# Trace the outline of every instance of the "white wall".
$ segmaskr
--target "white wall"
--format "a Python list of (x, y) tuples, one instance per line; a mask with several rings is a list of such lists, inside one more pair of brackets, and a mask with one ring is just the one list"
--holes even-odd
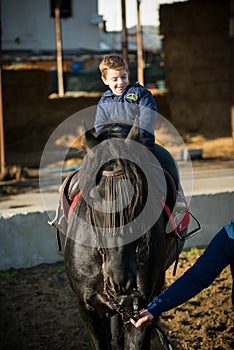
[[(28, 207), (24, 208), (6, 210), (0, 214), (0, 270), (7, 270), (11, 268), (25, 268), (34, 266), (43, 263), (52, 263), (64, 259), (57, 251), (56, 230), (47, 224), (48, 219), (54, 217), (54, 212), (48, 212), (49, 218), (43, 209), (35, 208), (29, 205)], [(201, 222), (202, 227), (202, 231), (192, 238), (186, 241), (185, 248), (195, 247), (202, 247), (206, 246), (217, 232), (224, 224), (229, 223), (234, 211), (234, 192), (227, 192), (208, 195), (194, 195), (191, 202), (191, 210)], [(27, 199), (27, 194), (24, 195), (23, 200)]]
[[(56, 50), (55, 29), (55, 20), (50, 15), (50, 0), (2, 0), (2, 46), (3, 50)], [(97, 14), (97, 0), (72, 0), (72, 17), (64, 18), (61, 19), (62, 44), (64, 50), (84, 48), (89, 49), (99, 49), (99, 35), (98, 24), (92, 24), (91, 21), (93, 15)]]

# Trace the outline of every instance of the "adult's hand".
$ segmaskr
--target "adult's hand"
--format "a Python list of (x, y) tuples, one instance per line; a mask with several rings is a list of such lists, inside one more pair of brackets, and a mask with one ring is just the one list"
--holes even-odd
[(151, 323), (153, 320), (153, 316), (147, 309), (143, 309), (139, 311), (141, 318), (136, 321), (132, 319), (130, 319), (130, 321), (136, 328), (140, 328), (142, 325), (146, 325), (144, 326), (151, 324)]

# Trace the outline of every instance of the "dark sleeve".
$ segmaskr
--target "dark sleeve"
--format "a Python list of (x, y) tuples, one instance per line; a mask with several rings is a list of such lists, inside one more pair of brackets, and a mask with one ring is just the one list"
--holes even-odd
[(139, 106), (143, 106), (148, 108), (156, 112), (157, 112), (157, 106), (154, 98), (151, 92), (145, 88), (141, 91), (143, 92), (139, 100)]
[(143, 87), (141, 95), (139, 100), (140, 116), (139, 123), (140, 121), (141, 134), (145, 144), (153, 145), (155, 143), (154, 130), (155, 125), (157, 117), (157, 106), (155, 101), (151, 93), (151, 92), (144, 88)]
[(230, 239), (223, 227), (216, 235), (210, 243), (202, 256), (197, 260), (195, 264), (162, 293), (153, 300), (146, 308), (156, 317), (162, 313), (182, 304), (203, 290), (203, 289), (208, 287), (221, 272), (231, 261), (230, 243)]

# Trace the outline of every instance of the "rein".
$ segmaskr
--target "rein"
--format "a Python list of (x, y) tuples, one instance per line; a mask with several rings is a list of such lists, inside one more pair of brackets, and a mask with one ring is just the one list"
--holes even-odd
[[(106, 274), (103, 268), (103, 278), (104, 286), (103, 291), (104, 293), (107, 297), (114, 310), (119, 314), (121, 315), (123, 322), (128, 323), (130, 322), (130, 318), (138, 319), (140, 317), (139, 310), (139, 306), (140, 292), (136, 289), (138, 288), (134, 288), (132, 294), (133, 300), (132, 307), (133, 311), (131, 312), (127, 310), (122, 306), (119, 303), (109, 288), (107, 282)], [(99, 253), (101, 254), (103, 263), (102, 266), (104, 266), (105, 258), (105, 251), (103, 248), (99, 247)]]
[(118, 303), (118, 302), (114, 297), (113, 295), (108, 293), (108, 292), (105, 287), (104, 290), (104, 292), (107, 296), (109, 300), (116, 312), (120, 314), (123, 320), (123, 322), (128, 323), (130, 323), (130, 318), (139, 319), (140, 316), (139, 311), (139, 292), (136, 290), (138, 289), (134, 289), (132, 294), (133, 296), (133, 301), (132, 305), (133, 311), (131, 312), (129, 311)]

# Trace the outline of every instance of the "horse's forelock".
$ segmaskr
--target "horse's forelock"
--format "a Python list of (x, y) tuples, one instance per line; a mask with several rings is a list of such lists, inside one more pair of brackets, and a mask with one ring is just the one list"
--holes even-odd
[[(102, 165), (97, 174), (96, 181), (99, 190), (105, 197), (110, 199), (110, 207), (113, 204), (117, 196), (115, 187), (118, 180), (129, 180), (127, 181), (119, 182), (117, 201), (120, 201), (117, 206), (121, 207), (121, 199), (122, 200), (126, 199), (129, 194), (128, 188), (126, 187), (128, 182), (132, 185), (134, 194), (123, 210), (116, 212), (107, 213), (97, 209), (98, 207), (102, 208), (102, 199), (100, 198), (100, 203), (96, 203), (95, 208), (88, 207), (89, 216), (91, 222), (104, 227), (109, 227), (111, 228), (123, 226), (127, 223), (131, 222), (140, 213), (143, 208), (145, 195), (146, 191), (144, 178), (142, 173), (138, 166), (132, 161), (122, 158), (118, 158), (122, 151), (124, 155), (127, 144), (123, 143), (117, 144), (120, 149), (116, 149), (115, 143), (113, 143), (113, 147), (111, 143), (106, 147), (100, 148), (100, 152), (102, 152), (102, 159), (110, 159), (110, 154), (113, 159)], [(132, 125), (122, 122), (111, 122), (104, 126), (98, 134), (97, 139), (99, 143), (113, 137), (125, 139), (131, 129)], [(95, 171), (100, 165), (97, 155), (90, 153), (86, 159), (87, 172), (85, 172), (86, 178), (86, 185), (89, 190), (90, 183), (93, 183), (93, 175)], [(112, 176), (103, 176), (103, 170), (111, 171)], [(123, 172), (122, 179), (119, 175), (115, 177), (114, 172), (119, 173), (120, 168)], [(109, 231), (113, 233), (114, 229)]]
[[(137, 217), (143, 208), (143, 194), (145, 190), (143, 187), (144, 182), (138, 168), (134, 163), (124, 159), (121, 159), (121, 165), (123, 172), (121, 176), (102, 176), (98, 185), (100, 190), (105, 194), (105, 199), (109, 201), (111, 210), (108, 212), (103, 212), (89, 207), (91, 222), (96, 223), (96, 225), (101, 224), (106, 228), (105, 232), (108, 232), (109, 227), (109, 231), (112, 236), (114, 232), (113, 228), (118, 227), (120, 228), (119, 232), (123, 235), (123, 230), (121, 230), (127, 223), (129, 223)], [(122, 209), (122, 203), (126, 203), (126, 198), (129, 194), (128, 187), (127, 187), (130, 182), (133, 187), (134, 193), (132, 197)], [(116, 186), (118, 183), (118, 190), (116, 193)], [(128, 180), (126, 181), (120, 181), (122, 180)]]

